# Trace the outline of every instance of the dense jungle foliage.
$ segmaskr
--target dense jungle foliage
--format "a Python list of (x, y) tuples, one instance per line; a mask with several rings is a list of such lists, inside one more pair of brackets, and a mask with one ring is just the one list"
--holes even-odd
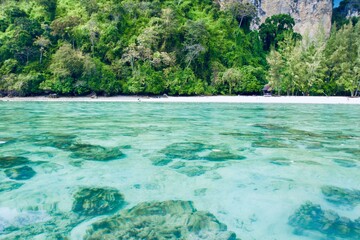
[(357, 94), (359, 85), (360, 43), (360, 24), (346, 23), (342, 26), (335, 27), (329, 40), (320, 31), (315, 41), (293, 32), (294, 20), (288, 15), (280, 14), (267, 19), (258, 30), (251, 30), (250, 24), (257, 21), (255, 7), (243, 0), (231, 0), (223, 9), (213, 0), (73, 0), (1, 0), (0, 5), (0, 95), (19, 96), (27, 96), (54, 93), (61, 95), (87, 95), (93, 93), (100, 95), (135, 94), (157, 95), (162, 94), (177, 95), (260, 94), (265, 84), (269, 83), (278, 94), (315, 95)]

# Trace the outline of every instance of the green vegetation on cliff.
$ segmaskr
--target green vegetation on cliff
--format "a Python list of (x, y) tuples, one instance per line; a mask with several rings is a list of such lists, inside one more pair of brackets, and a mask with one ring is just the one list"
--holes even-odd
[[(181, 1), (173, 0), (45, 0), (3, 0), (0, 4), (0, 95), (25, 96), (52, 93), (63, 95), (86, 95), (92, 93), (103, 95), (130, 94), (208, 95), (217, 94), (260, 94), (264, 84), (270, 82), (275, 90), (292, 94), (343, 94), (349, 92), (356, 94), (358, 89), (345, 83), (352, 72), (341, 78), (342, 71), (355, 71), (358, 67), (356, 60), (359, 55), (360, 44), (354, 40), (351, 50), (358, 55), (351, 56), (352, 66), (333, 66), (325, 52), (331, 52), (331, 42), (336, 42), (335, 37), (330, 38), (329, 44), (323, 39), (318, 43), (301, 39), (300, 35), (293, 32), (294, 21), (289, 15), (275, 15), (261, 25), (259, 31), (249, 29), (251, 22), (256, 20), (256, 10), (254, 6), (243, 1), (230, 1), (223, 10), (212, 0)], [(302, 60), (307, 67), (298, 66), (302, 71), (297, 71), (290, 63)], [(291, 77), (291, 71), (296, 71), (297, 76)], [(292, 78), (297, 78), (296, 82), (290, 83)], [(323, 48), (322, 54), (315, 54)], [(345, 35), (352, 38), (357, 35)], [(321, 68), (321, 73), (316, 72)]]

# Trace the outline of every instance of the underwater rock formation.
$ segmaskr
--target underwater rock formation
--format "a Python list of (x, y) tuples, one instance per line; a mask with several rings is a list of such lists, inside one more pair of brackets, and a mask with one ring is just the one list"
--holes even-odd
[(295, 227), (296, 231), (295, 232), (300, 235), (306, 230), (316, 231), (326, 235), (328, 239), (344, 238), (349, 239), (356, 240), (360, 239), (360, 218), (353, 221), (348, 218), (339, 216), (338, 214), (332, 211), (328, 210), (324, 210), (318, 205), (314, 204), (310, 202), (307, 202), (300, 207), (289, 219), (289, 224), (294, 227)]
[(246, 157), (241, 155), (236, 154), (232, 152), (226, 147), (221, 145), (217, 145), (205, 144), (197, 142), (180, 142), (178, 143), (174, 143), (167, 146), (163, 149), (159, 151), (156, 155), (151, 157), (153, 165), (158, 166), (167, 166), (172, 169), (179, 173), (187, 175), (189, 177), (194, 177), (199, 176), (204, 174), (208, 171), (214, 170), (224, 166), (225, 162), (230, 161), (238, 161), (246, 159)]
[(162, 156), (160, 157), (160, 161), (155, 159), (155, 165), (161, 164), (165, 165), (169, 163), (175, 159), (188, 160), (186, 161), (202, 160), (215, 162), (219, 162), (231, 160), (242, 160), (246, 158), (246, 157), (239, 155), (234, 154), (230, 152), (231, 151), (223, 147), (215, 145), (209, 145), (201, 143), (195, 142), (181, 142), (179, 143), (174, 143), (168, 146), (159, 152)]
[(164, 154), (166, 158), (166, 159), (170, 159), (170, 160), (178, 158), (178, 159), (193, 160), (198, 160), (199, 158), (198, 153), (207, 150), (209, 147), (204, 144), (195, 142), (182, 142), (180, 143), (174, 143), (168, 146), (164, 149), (159, 152), (163, 154)]
[(198, 211), (194, 208), (193, 203), (189, 201), (176, 201), (175, 200), (162, 202), (149, 202), (141, 203), (131, 209), (121, 212), (117, 215), (103, 219), (93, 224), (88, 230), (84, 239), (92, 240), (95, 239), (119, 239), (134, 240), (145, 239), (149, 240), (162, 239), (200, 239), (223, 240), (236, 240), (235, 233), (228, 231), (226, 225), (218, 221), (215, 216), (208, 212)]
[(193, 177), (200, 176), (206, 173), (208, 171), (213, 169), (209, 167), (199, 166), (185, 166), (177, 169), (176, 170), (177, 172), (183, 174), (187, 175), (189, 177)]
[(246, 157), (238, 155), (232, 153), (228, 150), (214, 149), (209, 154), (205, 156), (205, 158), (207, 161), (211, 161), (220, 162), (230, 160), (242, 160), (246, 159)]
[(30, 162), (29, 159), (25, 158), (26, 157), (11, 156), (8, 156), (4, 157), (0, 157), (0, 168), (8, 168), (15, 167), (21, 165), (26, 164)]
[(26, 140), (33, 142), (35, 145), (42, 146), (57, 148), (59, 149), (66, 150), (74, 144), (77, 137), (76, 135), (62, 134), (48, 133), (37, 136), (33, 136)]
[[(124, 158), (125, 154), (117, 147), (113, 148), (108, 148), (101, 146), (97, 145), (85, 144), (77, 142), (77, 135), (56, 134), (52, 133), (48, 133), (43, 136), (36, 136), (29, 139), (36, 145), (56, 148), (62, 150), (71, 152), (70, 157), (73, 158), (78, 158), (86, 160), (99, 161), (109, 161)], [(125, 149), (132, 148), (128, 145), (121, 148)]]
[(360, 190), (353, 190), (341, 188), (333, 186), (324, 186), (320, 189), (325, 197), (326, 200), (332, 203), (339, 205), (344, 205), (353, 207), (360, 203)]
[(253, 142), (252, 145), (253, 148), (288, 148), (292, 148), (294, 147), (290, 144), (284, 143), (281, 139), (273, 138), (262, 138), (261, 140)]
[(5, 182), (0, 182), (0, 193), (3, 192), (5, 192), (15, 190), (19, 188), (24, 184), (22, 183), (20, 183), (12, 181), (7, 181)]
[(27, 166), (23, 166), (23, 167), (14, 168), (10, 169), (6, 169), (5, 172), (6, 176), (11, 179), (16, 180), (27, 180), (31, 178), (36, 175), (36, 173), (32, 168)]
[(76, 192), (74, 196), (74, 202), (72, 207), (72, 211), (80, 215), (89, 216), (94, 216), (106, 214), (113, 213), (125, 206), (125, 201), (123, 195), (119, 191), (115, 189), (105, 188), (84, 188)]
[(73, 152), (70, 155), (71, 158), (81, 158), (85, 160), (102, 161), (109, 161), (118, 159), (126, 157), (125, 156), (125, 154), (118, 148), (107, 148), (100, 146), (96, 145), (84, 144), (75, 144), (71, 146), (70, 145), (69, 150)]

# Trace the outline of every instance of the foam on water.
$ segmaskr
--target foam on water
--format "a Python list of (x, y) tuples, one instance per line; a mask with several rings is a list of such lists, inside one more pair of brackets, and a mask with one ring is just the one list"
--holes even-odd
[[(0, 237), (21, 236), (44, 238), (54, 230), (47, 227), (54, 225), (56, 230), (76, 239), (81, 239), (90, 225), (107, 216), (79, 216), (72, 209), (76, 194), (80, 189), (87, 188), (117, 189), (124, 197), (126, 203), (124, 210), (145, 202), (161, 202), (171, 200), (192, 201), (197, 210), (210, 212), (241, 239), (314, 239), (314, 235), (321, 239), (326, 239), (326, 235), (317, 231), (299, 232), (289, 224), (289, 218), (307, 201), (321, 205), (322, 209), (335, 211), (338, 215), (354, 220), (360, 217), (360, 205), (350, 207), (328, 201), (322, 192), (322, 186), (335, 186), (343, 189), (360, 190), (359, 168), (360, 124), (360, 110), (359, 106), (236, 104), (176, 104), (122, 103), (29, 103), (0, 102), (0, 139), (14, 139), (0, 147), (0, 157), (23, 157), (30, 160), (25, 165), (33, 169), (37, 174), (28, 180), (15, 181), (23, 185), (12, 190), (0, 191)], [(2, 168), (0, 175), (0, 182), (10, 181)], [(25, 220), (19, 224), (19, 217)], [(102, 154), (106, 161), (101, 161)]]

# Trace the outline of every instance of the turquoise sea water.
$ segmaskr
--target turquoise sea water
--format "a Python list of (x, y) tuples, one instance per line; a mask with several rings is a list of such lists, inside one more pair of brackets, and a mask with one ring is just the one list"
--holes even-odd
[(0, 102), (0, 239), (111, 239), (116, 236), (120, 239), (196, 239), (236, 239), (269, 239), (360, 239), (360, 107), (343, 105), (204, 104), (116, 103), (86, 103)]

